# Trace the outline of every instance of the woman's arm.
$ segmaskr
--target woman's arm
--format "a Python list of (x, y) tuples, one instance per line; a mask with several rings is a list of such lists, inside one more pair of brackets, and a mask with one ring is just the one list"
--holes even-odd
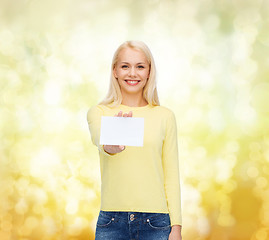
[[(92, 141), (98, 148), (100, 152), (106, 155), (113, 156), (122, 151), (125, 149), (125, 146), (119, 145), (100, 145), (99, 140), (100, 142), (100, 135), (101, 121), (102, 111), (98, 106), (94, 106), (88, 111), (87, 115), (87, 119), (91, 135)], [(118, 112), (120, 113), (113, 115), (116, 117), (132, 117), (132, 112), (126, 113), (122, 115), (122, 111)]]
[[(177, 225), (180, 226), (182, 225), (181, 208), (181, 197), (180, 188), (179, 165), (178, 152), (177, 131), (177, 127), (175, 115), (172, 111), (167, 111), (166, 127), (165, 136), (163, 144), (162, 155), (163, 166), (164, 176), (164, 185), (167, 201), (168, 208), (170, 216), (171, 222), (171, 226)], [(177, 229), (180, 227), (175, 227), (172, 229)]]
[(101, 120), (101, 116), (103, 115), (103, 111), (98, 106), (94, 106), (90, 108), (87, 113), (87, 120), (93, 144), (97, 146), (100, 153), (108, 156), (112, 156), (115, 154), (110, 154), (104, 150), (103, 145), (100, 145), (100, 138)]

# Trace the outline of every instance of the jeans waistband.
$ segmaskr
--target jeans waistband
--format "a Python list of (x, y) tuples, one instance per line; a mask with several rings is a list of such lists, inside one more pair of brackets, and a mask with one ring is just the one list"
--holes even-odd
[(142, 220), (143, 219), (158, 217), (162, 215), (168, 215), (169, 217), (169, 213), (162, 213), (144, 212), (136, 212), (118, 211), (106, 211), (100, 210), (100, 213), (107, 214), (111, 215), (109, 216), (120, 218), (124, 220), (129, 220), (127, 219), (133, 218), (137, 220), (140, 219)]

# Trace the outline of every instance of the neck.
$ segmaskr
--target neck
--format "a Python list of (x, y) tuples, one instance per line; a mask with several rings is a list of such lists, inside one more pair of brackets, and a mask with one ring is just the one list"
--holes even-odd
[(126, 105), (132, 107), (142, 107), (147, 105), (148, 103), (142, 96), (138, 97), (136, 96), (138, 95), (132, 96), (133, 95), (124, 96), (123, 94), (122, 99), (122, 103), (120, 104)]

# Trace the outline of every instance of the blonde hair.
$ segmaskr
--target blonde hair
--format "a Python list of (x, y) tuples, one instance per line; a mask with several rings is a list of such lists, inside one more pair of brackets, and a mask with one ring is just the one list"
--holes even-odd
[(150, 106), (159, 106), (160, 104), (157, 91), (156, 80), (156, 69), (153, 57), (149, 49), (146, 44), (140, 41), (126, 41), (118, 47), (118, 48), (114, 54), (111, 67), (110, 85), (109, 88), (107, 95), (99, 104), (106, 105), (110, 105), (111, 107), (115, 107), (121, 104), (122, 100), (122, 96), (119, 84), (113, 73), (114, 68), (118, 60), (118, 56), (121, 50), (124, 49), (129, 48), (138, 50), (142, 51), (145, 55), (148, 61), (150, 68), (150, 72), (149, 77), (146, 84), (143, 89), (143, 96)]

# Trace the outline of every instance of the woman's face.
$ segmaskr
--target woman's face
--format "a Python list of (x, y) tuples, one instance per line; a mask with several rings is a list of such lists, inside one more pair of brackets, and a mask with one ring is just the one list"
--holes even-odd
[(130, 48), (126, 48), (121, 50), (118, 56), (118, 60), (115, 66), (113, 72), (116, 79), (117, 77), (121, 90), (122, 94), (126, 95), (127, 94), (141, 94), (149, 76), (150, 71), (150, 67), (145, 55), (142, 51)]

